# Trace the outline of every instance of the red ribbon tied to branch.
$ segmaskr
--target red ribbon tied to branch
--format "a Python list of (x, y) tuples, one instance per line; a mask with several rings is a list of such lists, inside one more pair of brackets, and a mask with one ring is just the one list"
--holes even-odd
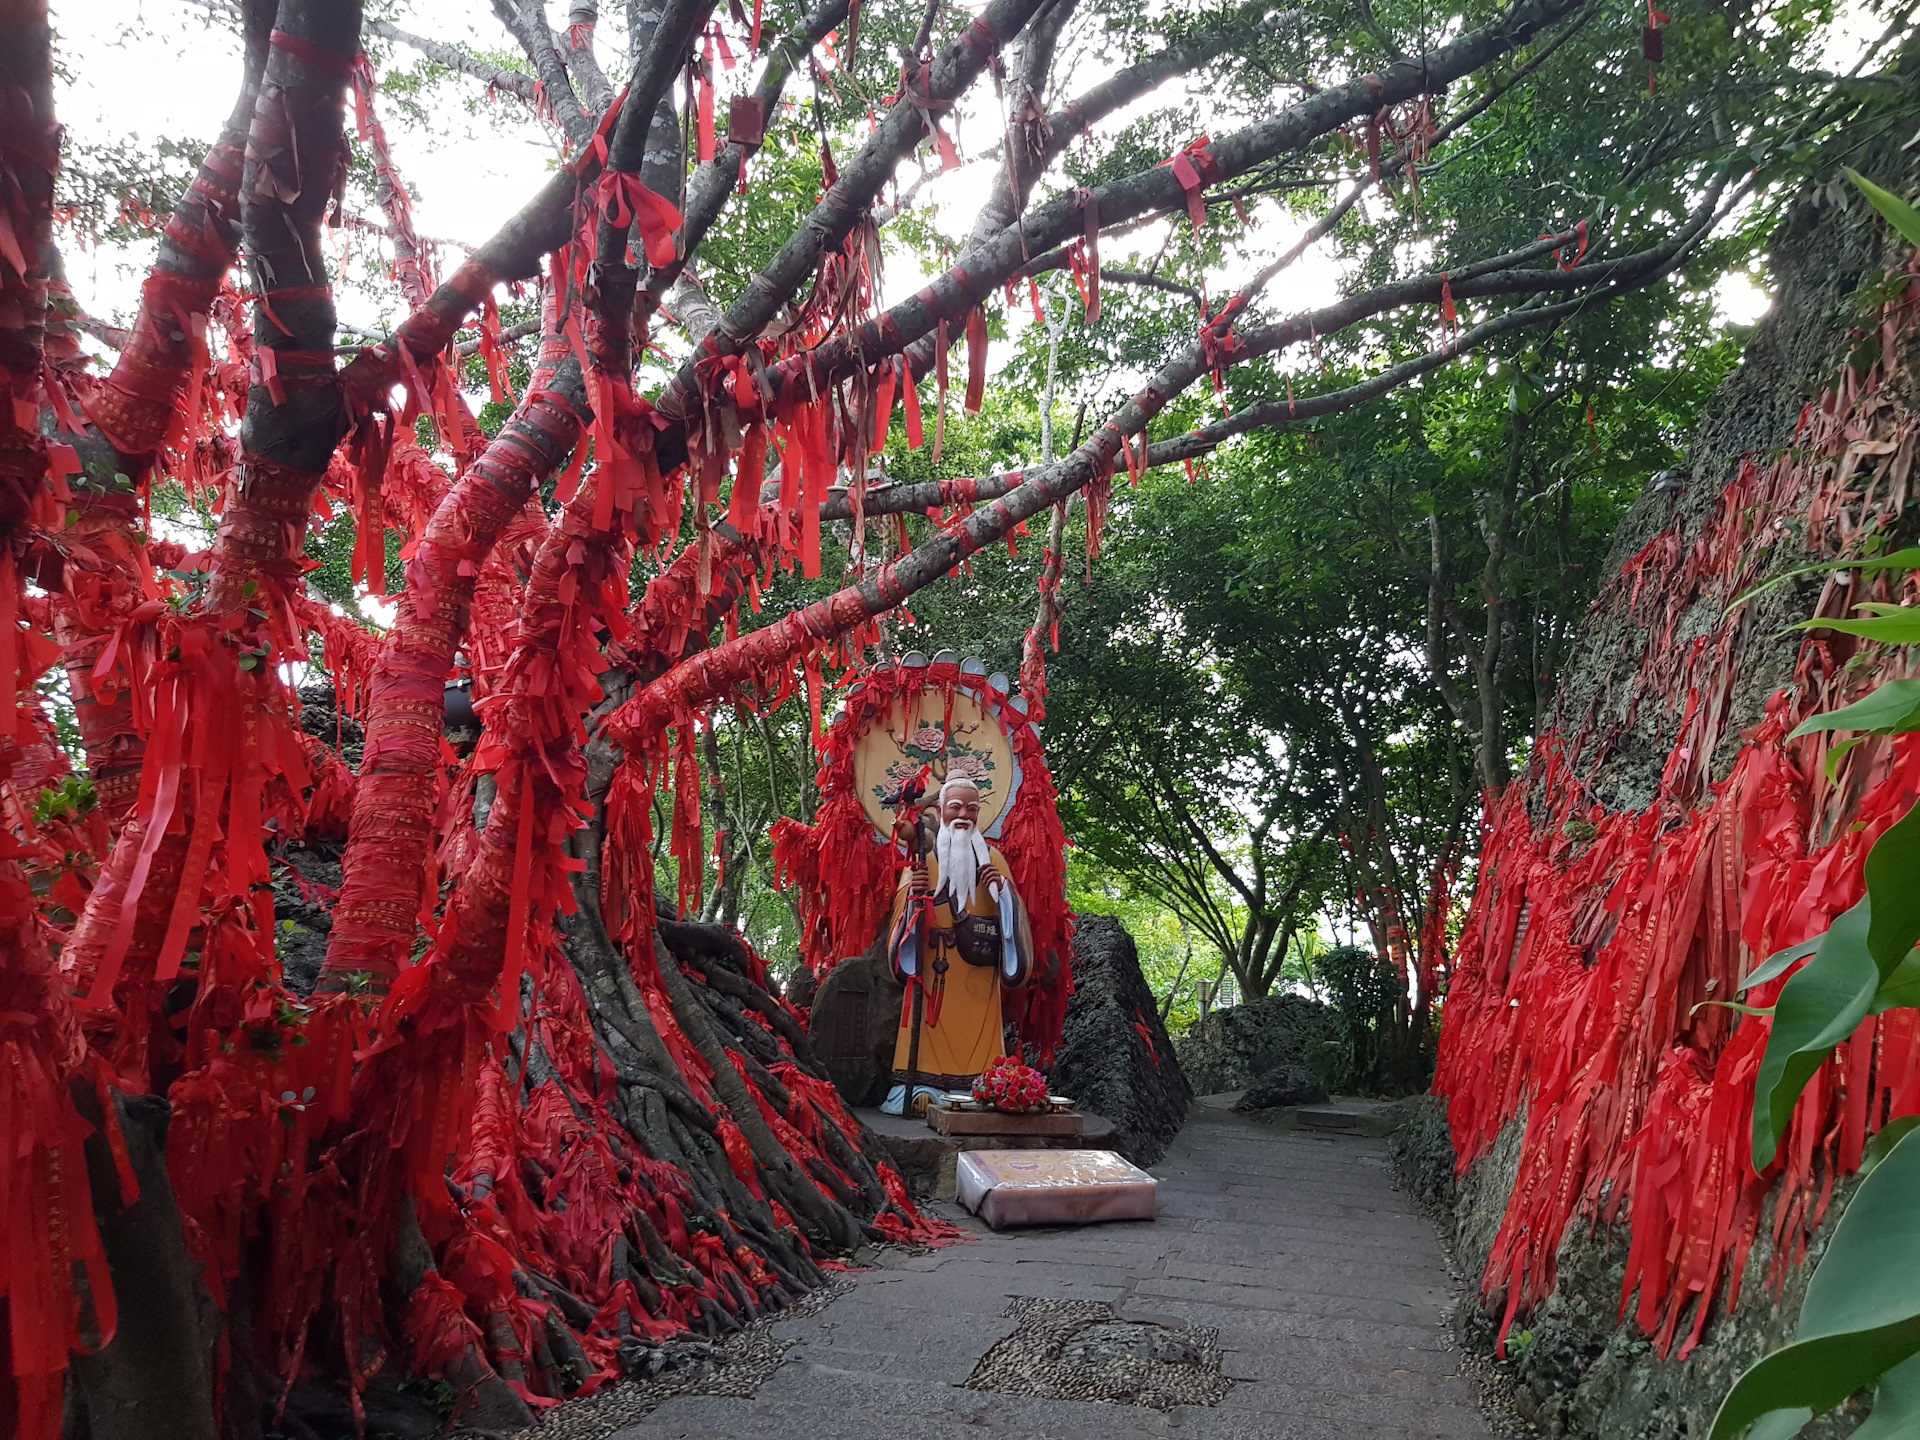
[(1233, 330), (1234, 317), (1248, 303), (1244, 295), (1235, 295), (1224, 304), (1220, 311), (1209, 319), (1204, 319), (1198, 330), (1198, 339), (1224, 413), (1232, 413), (1226, 397), (1222, 371), (1244, 355), (1244, 348)]
[(1208, 148), (1210, 141), (1208, 136), (1202, 135), (1155, 168), (1171, 166), (1175, 177), (1183, 187), (1189, 218), (1196, 229), (1205, 225), (1205, 204), (1201, 192), (1212, 179), (1217, 165)]
[[(1587, 251), (1589, 243), (1589, 222), (1583, 219), (1577, 223), (1575, 230), (1578, 240), (1578, 244), (1575, 256), (1571, 262), (1565, 261), (1562, 257), (1560, 249), (1555, 249), (1553, 253), (1560, 269), (1564, 271), (1569, 271), (1578, 266)], [(1539, 238), (1544, 239), (1549, 237), (1543, 235)]]
[(624, 228), (637, 222), (642, 233), (647, 261), (656, 268), (671, 264), (678, 255), (674, 234), (682, 225), (682, 216), (674, 205), (645, 186), (636, 175), (607, 170), (596, 185), (596, 196), (602, 212), (611, 224)]
[(1642, 42), (1643, 58), (1649, 63), (1649, 95), (1655, 94), (1655, 69), (1664, 57), (1664, 42), (1663, 27), (1671, 23), (1671, 16), (1655, 7), (1651, 0), (1647, 0), (1648, 21), (1643, 29)]

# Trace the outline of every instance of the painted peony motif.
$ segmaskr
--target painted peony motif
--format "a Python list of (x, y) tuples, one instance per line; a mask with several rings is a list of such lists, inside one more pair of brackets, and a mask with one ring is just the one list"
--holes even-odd
[(947, 776), (962, 775), (977, 781), (983, 792), (991, 787), (990, 762), (983, 756), (974, 752), (963, 751), (948, 757)]
[(904, 747), (908, 752), (917, 752), (920, 759), (930, 759), (942, 753), (946, 746), (946, 734), (937, 726), (923, 725), (907, 738)]
[[(901, 786), (918, 775), (924, 762), (939, 758), (946, 738), (937, 726), (921, 726), (903, 744), (904, 756), (889, 766), (874, 789), (874, 796), (884, 804), (889, 795), (897, 794)], [(994, 794), (996, 766), (990, 752), (974, 749), (956, 740), (945, 752), (945, 775), (966, 775), (974, 781), (984, 797)], [(928, 804), (939, 783), (937, 778), (929, 787)]]

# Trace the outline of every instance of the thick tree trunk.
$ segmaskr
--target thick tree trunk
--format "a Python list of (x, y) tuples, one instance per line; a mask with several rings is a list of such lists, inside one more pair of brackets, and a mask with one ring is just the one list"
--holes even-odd
[(468, 636), (472, 598), (495, 543), (525, 507), (536, 488), (557, 470), (581, 438), (585, 396), (578, 363), (570, 359), (561, 364), (550, 389), (534, 392), (442, 502), (418, 545), (394, 622), (376, 659), (341, 893), (336, 903), (323, 984), (337, 989), (351, 973), (368, 973), (382, 991), (409, 957), (416, 936), (424, 889), (432, 872), (444, 726), (444, 685)]
[(76, 1083), (72, 1094), (83, 1116), (97, 1128), (84, 1147), (90, 1186), (118, 1304), (119, 1324), (113, 1339), (99, 1354), (75, 1356), (72, 1371), (84, 1414), (87, 1440), (221, 1440), (215, 1413), (215, 1352), (219, 1342), (219, 1320), (201, 1278), (200, 1265), (187, 1253), (182, 1224), (164, 1159), (170, 1107), (161, 1096), (111, 1093), (139, 1197), (124, 1205), (122, 1183), (94, 1090)]

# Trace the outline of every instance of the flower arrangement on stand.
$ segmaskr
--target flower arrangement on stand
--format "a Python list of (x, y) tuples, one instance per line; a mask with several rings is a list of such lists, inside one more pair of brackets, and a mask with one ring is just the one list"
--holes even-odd
[(972, 1085), (972, 1098), (977, 1102), (1006, 1113), (1041, 1113), (1049, 1108), (1048, 1082), (1040, 1072), (1010, 1056), (995, 1057)]

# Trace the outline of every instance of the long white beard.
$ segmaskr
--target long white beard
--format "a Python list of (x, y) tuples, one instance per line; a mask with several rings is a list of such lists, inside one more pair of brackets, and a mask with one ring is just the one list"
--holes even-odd
[(975, 827), (942, 823), (935, 840), (935, 854), (940, 881), (938, 893), (957, 911), (964, 910), (973, 899), (981, 869), (991, 867), (989, 846)]

